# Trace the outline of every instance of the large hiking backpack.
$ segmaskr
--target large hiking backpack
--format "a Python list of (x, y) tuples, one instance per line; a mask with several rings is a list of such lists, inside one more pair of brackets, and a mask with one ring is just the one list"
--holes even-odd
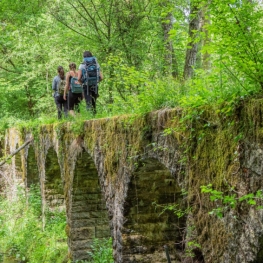
[(60, 82), (59, 80), (57, 90), (60, 95), (63, 95), (64, 93), (66, 82), (66, 80), (64, 79), (60, 79)]
[(95, 57), (86, 57), (84, 63), (85, 67), (86, 68), (82, 69), (82, 83), (90, 87), (91, 86), (97, 86), (97, 85), (99, 81), (99, 69), (97, 61)]
[(82, 93), (83, 91), (82, 85), (78, 83), (78, 81), (77, 77), (71, 77), (70, 84), (71, 92), (74, 93)]

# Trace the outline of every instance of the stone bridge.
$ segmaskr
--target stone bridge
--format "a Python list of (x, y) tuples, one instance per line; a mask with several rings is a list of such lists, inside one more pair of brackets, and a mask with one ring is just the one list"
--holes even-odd
[(67, 219), (67, 230), (69, 252), (74, 261), (87, 258), (87, 253), (94, 238), (112, 237), (115, 262), (166, 262), (163, 245), (167, 245), (173, 251), (176, 240), (181, 241), (182, 235), (178, 229), (186, 223), (177, 218), (173, 212), (160, 213), (164, 210), (161, 205), (179, 203), (182, 198), (178, 178), (181, 167), (179, 161), (178, 145), (177, 140), (163, 134), (167, 120), (172, 118), (173, 111), (155, 113), (147, 118), (130, 119), (126, 117), (95, 120), (77, 124), (49, 125), (41, 127), (36, 131), (20, 131), (12, 129), (6, 135), (4, 148), (6, 153), (11, 153), (24, 142), (33, 137), (33, 141), (18, 154), (12, 160), (9, 178), (13, 179), (13, 186), (23, 182), (26, 187), (40, 182), (43, 214), (47, 208), (58, 207), (65, 208)]
[[(223, 220), (207, 214), (212, 208), (211, 202), (200, 193), (200, 185), (211, 183), (222, 186), (224, 182), (235, 187), (236, 191), (255, 191), (262, 186), (263, 149), (260, 143), (262, 139), (254, 135), (242, 141), (227, 139), (239, 133), (233, 129), (233, 134), (227, 132), (229, 128), (211, 126), (207, 127), (205, 140), (197, 131), (194, 140), (190, 131), (200, 127), (192, 121), (191, 125), (179, 128), (182, 112), (176, 109), (153, 112), (143, 117), (126, 116), (69, 123), (46, 125), (34, 129), (8, 130), (2, 144), (2, 154), (10, 154), (27, 140), (34, 138), (26, 147), (13, 157), (11, 163), (5, 167), (5, 178), (12, 187), (21, 184), (28, 188), (32, 184), (40, 184), (42, 200), (43, 219), (46, 210), (58, 207), (66, 211), (69, 255), (75, 261), (87, 258), (87, 253), (94, 238), (113, 237), (113, 255), (116, 263), (143, 262), (167, 262), (164, 246), (168, 246), (171, 262), (255, 262), (260, 258), (262, 230), (262, 213), (253, 208), (247, 208), (242, 213), (242, 221), (235, 220), (236, 213), (227, 209)], [(174, 204), (179, 210), (191, 207), (186, 215), (179, 217), (172, 211), (164, 211), (164, 206)], [(243, 119), (253, 116), (244, 106)], [(213, 116), (203, 116), (212, 123), (216, 122)], [(186, 155), (187, 143), (191, 139), (191, 148)], [(194, 241), (199, 244), (191, 248), (190, 241)], [(191, 260), (186, 252), (191, 250)], [(257, 128), (261, 127), (263, 122), (258, 122)], [(198, 161), (194, 160), (198, 154)]]

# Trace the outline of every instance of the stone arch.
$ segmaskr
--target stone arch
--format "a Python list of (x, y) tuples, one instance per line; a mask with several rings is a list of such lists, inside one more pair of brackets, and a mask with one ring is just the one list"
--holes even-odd
[(185, 226), (185, 218), (179, 219), (173, 212), (169, 211), (162, 213), (165, 205), (170, 204), (180, 204), (182, 200), (181, 190), (168, 169), (156, 159), (150, 158), (139, 162), (137, 170), (132, 174), (124, 206), (124, 223), (122, 232), (123, 250), (123, 262), (129, 263), (130, 262), (167, 262), (166, 255), (164, 249), (165, 244), (169, 251), (170, 259), (175, 259), (176, 251), (175, 244), (182, 242), (182, 234), (179, 229)]
[(59, 209), (60, 211), (65, 210), (65, 204), (64, 200), (65, 200), (64, 196), (63, 181), (61, 177), (61, 170), (58, 162), (58, 158), (54, 148), (50, 148), (47, 153), (45, 163), (45, 198), (47, 206), (50, 209)]
[(109, 220), (104, 197), (101, 189), (97, 170), (93, 160), (89, 154), (85, 151), (78, 156), (75, 166), (73, 183), (72, 188), (71, 207), (69, 215), (68, 225), (70, 230), (69, 241), (69, 245), (73, 260), (79, 260), (88, 259), (89, 257), (87, 252), (90, 250), (94, 238), (100, 239), (102, 238), (110, 238), (110, 231)]

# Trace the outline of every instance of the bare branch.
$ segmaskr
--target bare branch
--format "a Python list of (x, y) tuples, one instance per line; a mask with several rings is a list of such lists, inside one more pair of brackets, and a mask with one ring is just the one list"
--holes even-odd
[(21, 146), (12, 153), (4, 160), (0, 162), (0, 166), (1, 166), (7, 162), (9, 160), (15, 155), (19, 152), (29, 144), (32, 142), (33, 138), (32, 138), (27, 141)]
[(72, 27), (68, 25), (68, 24), (64, 22), (53, 14), (51, 11), (50, 13), (55, 19), (66, 27), (78, 34), (90, 40), (91, 40), (93, 39), (87, 36), (88, 35), (83, 34), (80, 32), (76, 30)]
[[(2, 46), (2, 50), (1, 50), (4, 55), (7, 55), (7, 48), (2, 44), (0, 44)], [(12, 60), (10, 59), (6, 60), (12, 65), (15, 70), (16, 68), (16, 67)], [(7, 71), (12, 72), (12, 71), (7, 70)]]
[(102, 39), (100, 33), (102, 33), (107, 39), (107, 37), (103, 31), (99, 30), (99, 29), (96, 22), (95, 21), (94, 17), (93, 19), (90, 13), (87, 9), (83, 4), (82, 2), (78, 0), (78, 2), (82, 7), (85, 11), (91, 20), (94, 27), (98, 35), (100, 41), (102, 44)]
[(17, 73), (17, 71), (12, 70), (5, 68), (1, 66), (0, 67), (0, 68), (8, 72), (15, 73)]
[(107, 28), (108, 24), (107, 26), (106, 22), (104, 22), (104, 21), (101, 16), (100, 16), (95, 4), (93, 4), (95, 3), (91, 0), (91, 4), (92, 4), (95, 11), (98, 16), (99, 19)]

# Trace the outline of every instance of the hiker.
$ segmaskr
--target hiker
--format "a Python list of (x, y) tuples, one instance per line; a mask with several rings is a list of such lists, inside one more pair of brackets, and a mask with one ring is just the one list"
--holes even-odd
[(67, 117), (68, 112), (67, 93), (65, 97), (64, 94), (64, 92), (66, 83), (66, 79), (64, 70), (62, 66), (58, 66), (57, 71), (58, 75), (54, 77), (52, 84), (52, 90), (54, 90), (54, 94), (53, 95), (58, 112), (58, 119), (61, 119), (62, 117), (62, 107), (64, 111), (64, 116)]
[(66, 87), (64, 93), (64, 100), (66, 97), (67, 91), (68, 93), (68, 105), (69, 113), (73, 116), (75, 116), (75, 111), (79, 112), (79, 104), (81, 101), (83, 97), (83, 92), (81, 84), (78, 83), (78, 74), (76, 70), (76, 64), (74, 63), (70, 63), (69, 66), (69, 72), (67, 72), (66, 77)]
[(103, 76), (96, 58), (94, 57), (90, 51), (84, 51), (83, 56), (83, 62), (80, 64), (78, 72), (78, 79), (79, 83), (82, 83), (83, 90), (84, 96), (86, 102), (86, 106), (87, 110), (91, 110), (93, 114), (96, 114), (96, 100), (98, 97), (98, 84), (103, 78)]

